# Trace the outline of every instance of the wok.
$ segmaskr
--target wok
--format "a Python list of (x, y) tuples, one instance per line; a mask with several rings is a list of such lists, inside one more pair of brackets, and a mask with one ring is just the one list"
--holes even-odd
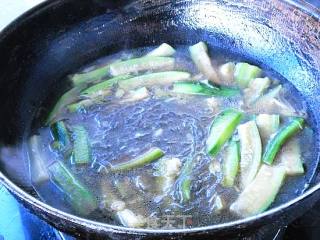
[(320, 197), (320, 184), (314, 180), (316, 175), (319, 160), (320, 90), (320, 11), (302, 2), (272, 0), (268, 1), (242, 0), (205, 0), (199, 1), (191, 0), (177, 1), (159, 0), (155, 1), (145, 0), (128, 1), (114, 0), (51, 0), (43, 3), (29, 11), (8, 26), (0, 35), (0, 144), (6, 147), (18, 144), (23, 138), (26, 129), (36, 128), (57, 99), (65, 90), (68, 84), (65, 76), (75, 71), (80, 67), (98, 58), (121, 50), (154, 45), (166, 42), (174, 46), (182, 44), (190, 45), (202, 40), (207, 42), (212, 51), (222, 51), (274, 71), (292, 83), (306, 101), (308, 106), (309, 124), (314, 128), (316, 145), (312, 160), (306, 163), (307, 172), (304, 179), (307, 184), (298, 188), (295, 196), (287, 196), (286, 201), (257, 216), (216, 225), (186, 229), (159, 230), (135, 229), (101, 223), (81, 218), (54, 208), (40, 201), (23, 179), (14, 177), (16, 163), (22, 168), (21, 172), (27, 172), (21, 156), (17, 155), (2, 161), (0, 167), (0, 180), (18, 200), (34, 213), (58, 229), (80, 238), (153, 239), (169, 238), (174, 239), (203, 239), (213, 237), (225, 239), (253, 232), (258, 228), (265, 225), (282, 226), (296, 218), (312, 207)]

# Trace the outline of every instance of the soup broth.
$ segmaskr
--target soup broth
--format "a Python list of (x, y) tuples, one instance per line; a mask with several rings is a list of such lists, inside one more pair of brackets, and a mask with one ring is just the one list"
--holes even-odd
[[(258, 67), (221, 54), (211, 60), (205, 44), (201, 42), (190, 47), (181, 46), (174, 49), (166, 43), (157, 48), (145, 48), (122, 52), (101, 59), (85, 67), (75, 74), (68, 76), (71, 85), (49, 114), (46, 124), (36, 132), (31, 133), (25, 143), (28, 154), (32, 184), (42, 200), (62, 210), (90, 219), (137, 228), (183, 228), (216, 224), (254, 215), (263, 212), (273, 203), (283, 203), (282, 193), (295, 194), (295, 187), (289, 186), (291, 181), (303, 181), (304, 168), (302, 163), (309, 159), (312, 146), (312, 131), (304, 121), (308, 119), (303, 99), (298, 97), (292, 98), (293, 87), (287, 82), (277, 78), (269, 71), (264, 71)], [(304, 150), (299, 146), (302, 141), (310, 144)]]

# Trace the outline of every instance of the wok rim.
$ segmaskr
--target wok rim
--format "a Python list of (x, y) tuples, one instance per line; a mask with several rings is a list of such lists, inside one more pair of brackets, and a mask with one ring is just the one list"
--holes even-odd
[[(289, 208), (299, 204), (299, 202), (310, 197), (320, 190), (320, 182), (306, 191), (302, 194), (287, 202), (254, 216), (228, 222), (205, 226), (190, 228), (164, 229), (155, 229), (133, 228), (109, 224), (80, 217), (63, 211), (53, 207), (37, 199), (27, 192), (18, 186), (0, 171), (0, 183), (4, 186), (16, 197), (31, 206), (35, 209), (48, 215), (56, 217), (66, 222), (70, 222), (89, 229), (115, 233), (123, 233), (139, 235), (156, 234), (160, 235), (165, 234), (188, 234), (205, 232), (209, 232), (236, 229), (240, 229), (257, 222), (257, 220), (262, 221), (275, 214), (283, 212)], [(16, 30), (26, 19), (32, 17), (32, 15), (51, 7), (51, 6), (64, 1), (60, 0), (44, 0), (43, 2), (33, 7), (12, 21), (0, 31), (0, 41), (12, 32)], [(320, 22), (320, 9), (319, 9), (303, 0), (281, 0), (284, 2), (314, 17)], [(35, 214), (44, 219), (51, 224), (55, 224), (39, 214)], [(320, 161), (320, 152), (317, 153), (317, 161)]]

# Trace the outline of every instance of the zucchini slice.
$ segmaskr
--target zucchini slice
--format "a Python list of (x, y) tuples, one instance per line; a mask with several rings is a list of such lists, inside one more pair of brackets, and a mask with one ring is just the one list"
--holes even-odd
[(208, 50), (207, 46), (204, 42), (201, 42), (189, 47), (189, 52), (192, 59), (194, 63), (200, 72), (201, 73), (207, 78), (213, 82), (217, 84), (221, 84), (221, 81), (218, 74), (214, 68), (211, 63), (211, 60), (208, 54)]
[(150, 163), (164, 156), (164, 152), (159, 148), (151, 148), (151, 149), (144, 153), (145, 154), (140, 155), (133, 159), (127, 162), (122, 163), (115, 165), (114, 164), (111, 168), (111, 171), (115, 172), (122, 171), (126, 171), (137, 168), (141, 167)]
[(55, 105), (49, 114), (46, 120), (46, 125), (49, 125), (54, 122), (60, 113), (61, 113), (65, 106), (66, 106), (74, 102), (79, 98), (79, 94), (83, 86), (81, 85), (77, 87), (75, 87), (73, 88), (63, 94), (56, 103)]
[(32, 183), (36, 184), (40, 184), (49, 180), (49, 174), (46, 167), (45, 159), (46, 159), (41, 150), (43, 148), (40, 146), (41, 142), (41, 137), (37, 135), (34, 135), (29, 139), (28, 144), (30, 163), (30, 169), (31, 179)]
[(219, 67), (219, 74), (222, 80), (228, 85), (234, 84), (234, 78), (235, 64), (232, 62), (227, 62)]
[(282, 147), (282, 148), (278, 154), (276, 161), (276, 164), (285, 167), (286, 173), (288, 175), (292, 176), (296, 175), (300, 175), (304, 173), (304, 169), (303, 164), (299, 142), (297, 139), (293, 139), (289, 141)]
[(59, 148), (60, 147), (62, 148), (60, 150), (64, 151), (69, 149), (70, 147), (71, 149), (71, 141), (69, 133), (67, 128), (64, 122), (62, 121), (58, 121), (51, 125), (51, 132), (54, 139), (58, 144)]
[(87, 132), (86, 129), (82, 126), (78, 125), (73, 127), (73, 139), (74, 143), (73, 156), (73, 160), (75, 164), (88, 164), (91, 160), (91, 150)]
[(259, 67), (243, 62), (241, 62), (236, 64), (234, 73), (234, 77), (239, 86), (243, 88), (246, 88), (252, 80), (260, 76), (262, 72), (262, 71)]
[(72, 82), (74, 86), (76, 86), (80, 84), (87, 83), (94, 81), (100, 80), (101, 79), (107, 75), (108, 75), (110, 69), (109, 64), (107, 65), (101, 66), (91, 71), (84, 73), (75, 74), (70, 77)]
[(185, 203), (189, 201), (191, 198), (191, 191), (192, 175), (192, 171), (194, 167), (195, 161), (195, 159), (193, 158), (188, 158), (184, 163), (180, 172), (180, 174), (178, 180), (178, 199), (179, 197), (181, 203)]
[(146, 55), (146, 56), (161, 57), (168, 57), (174, 55), (176, 51), (175, 50), (173, 47), (166, 43), (162, 43), (161, 45), (147, 54)]
[(147, 222), (146, 218), (145, 218), (141, 215), (136, 214), (132, 211), (129, 209), (126, 208), (116, 213), (116, 217), (121, 224), (126, 227), (130, 227), (134, 228), (143, 227)]
[(256, 101), (265, 91), (270, 86), (271, 82), (271, 80), (267, 77), (264, 78), (256, 78), (250, 81), (250, 82), (247, 89), (246, 87), (244, 90), (244, 100), (247, 105), (250, 105)]
[(113, 85), (117, 84), (119, 81), (127, 79), (133, 76), (129, 75), (121, 75), (116, 77), (115, 77), (99, 83), (92, 86), (82, 91), (81, 90), (81, 95), (84, 95), (91, 98), (99, 96), (105, 96), (109, 94)]
[(227, 148), (226, 153), (223, 160), (223, 180), (222, 185), (226, 187), (230, 187), (234, 185), (235, 178), (237, 174), (239, 169), (240, 155), (240, 150), (239, 143), (232, 140)]
[(229, 140), (237, 126), (240, 122), (242, 118), (243, 114), (237, 110), (233, 109), (226, 109), (218, 115), (216, 116), (211, 125), (208, 138), (206, 143), (207, 147), (207, 151), (211, 156), (215, 156), (220, 150), (225, 143), (225, 142)]
[(51, 177), (54, 183), (64, 192), (67, 199), (76, 212), (82, 215), (88, 215), (98, 207), (97, 200), (89, 190), (78, 181), (65, 166), (62, 162), (56, 161), (48, 167)]
[(145, 56), (147, 57), (136, 58), (118, 62), (112, 63), (110, 66), (110, 72), (112, 76), (116, 76), (133, 73), (137, 73), (143, 71), (162, 70), (160, 71), (171, 70), (174, 68), (175, 62), (174, 58), (168, 57), (161, 57)]
[(181, 166), (182, 164), (180, 159), (176, 158), (164, 158), (166, 159), (161, 159), (158, 163), (156, 167), (156, 173), (157, 177), (156, 182), (157, 180), (157, 185), (161, 194), (165, 193), (173, 187), (174, 183), (180, 172)]
[(282, 89), (282, 85), (277, 85), (279, 86), (275, 87), (269, 91), (264, 95), (260, 97), (248, 107), (247, 111), (254, 113), (260, 113), (277, 114), (287, 116), (297, 116), (305, 114), (302, 112), (300, 113), (295, 110), (290, 104), (279, 100)]
[(278, 130), (280, 123), (280, 115), (260, 114), (256, 117), (256, 123), (258, 127), (262, 143), (265, 146), (270, 137)]
[(275, 199), (280, 189), (285, 178), (286, 172), (284, 167), (278, 166), (272, 166), (262, 165), (256, 176), (252, 182), (247, 186), (239, 196), (237, 200), (230, 206), (230, 210), (238, 215), (242, 217), (247, 217), (261, 213), (267, 209)]
[(168, 85), (174, 82), (179, 81), (184, 81), (189, 79), (191, 75), (190, 74), (190, 73), (178, 71), (168, 71), (166, 72), (162, 72), (146, 74), (131, 78), (127, 79), (123, 81), (119, 82), (119, 88), (126, 90), (131, 90), (142, 86), (147, 87), (151, 87), (157, 85)]
[(149, 97), (149, 92), (146, 87), (143, 87), (130, 91), (129, 92), (120, 102), (123, 103), (132, 102), (141, 100), (145, 99)]
[(260, 137), (258, 129), (255, 121), (249, 121), (238, 126), (238, 132), (240, 140), (241, 149), (240, 154), (241, 152), (240, 169), (240, 184), (242, 188), (245, 188), (254, 178), (260, 166), (261, 162), (262, 146)]
[(87, 108), (95, 104), (102, 102), (102, 99), (99, 97), (91, 99), (85, 99), (75, 103), (73, 103), (67, 106), (68, 111), (71, 113), (79, 111), (79, 110)]

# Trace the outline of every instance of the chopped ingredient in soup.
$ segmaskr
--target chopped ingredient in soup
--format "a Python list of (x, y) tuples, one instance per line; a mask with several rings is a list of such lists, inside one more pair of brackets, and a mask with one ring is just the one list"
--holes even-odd
[[(27, 140), (31, 179), (36, 190), (45, 202), (50, 198), (50, 192), (42, 189), (52, 189), (61, 197), (60, 205), (55, 206), (65, 211), (95, 220), (136, 228), (169, 228), (194, 227), (229, 221), (258, 214), (268, 209), (277, 200), (280, 190), (286, 187), (287, 175), (297, 177), (305, 172), (303, 165), (304, 155), (299, 145), (308, 127), (306, 111), (293, 102), (285, 100), (287, 84), (272, 78), (272, 74), (251, 63), (210, 58), (211, 51), (203, 41), (192, 46), (175, 48), (165, 43), (153, 49), (133, 50), (130, 55), (116, 54), (67, 78), (71, 87), (59, 99), (49, 113), (45, 126)], [(168, 226), (164, 220), (170, 216), (181, 216), (173, 219)]]

